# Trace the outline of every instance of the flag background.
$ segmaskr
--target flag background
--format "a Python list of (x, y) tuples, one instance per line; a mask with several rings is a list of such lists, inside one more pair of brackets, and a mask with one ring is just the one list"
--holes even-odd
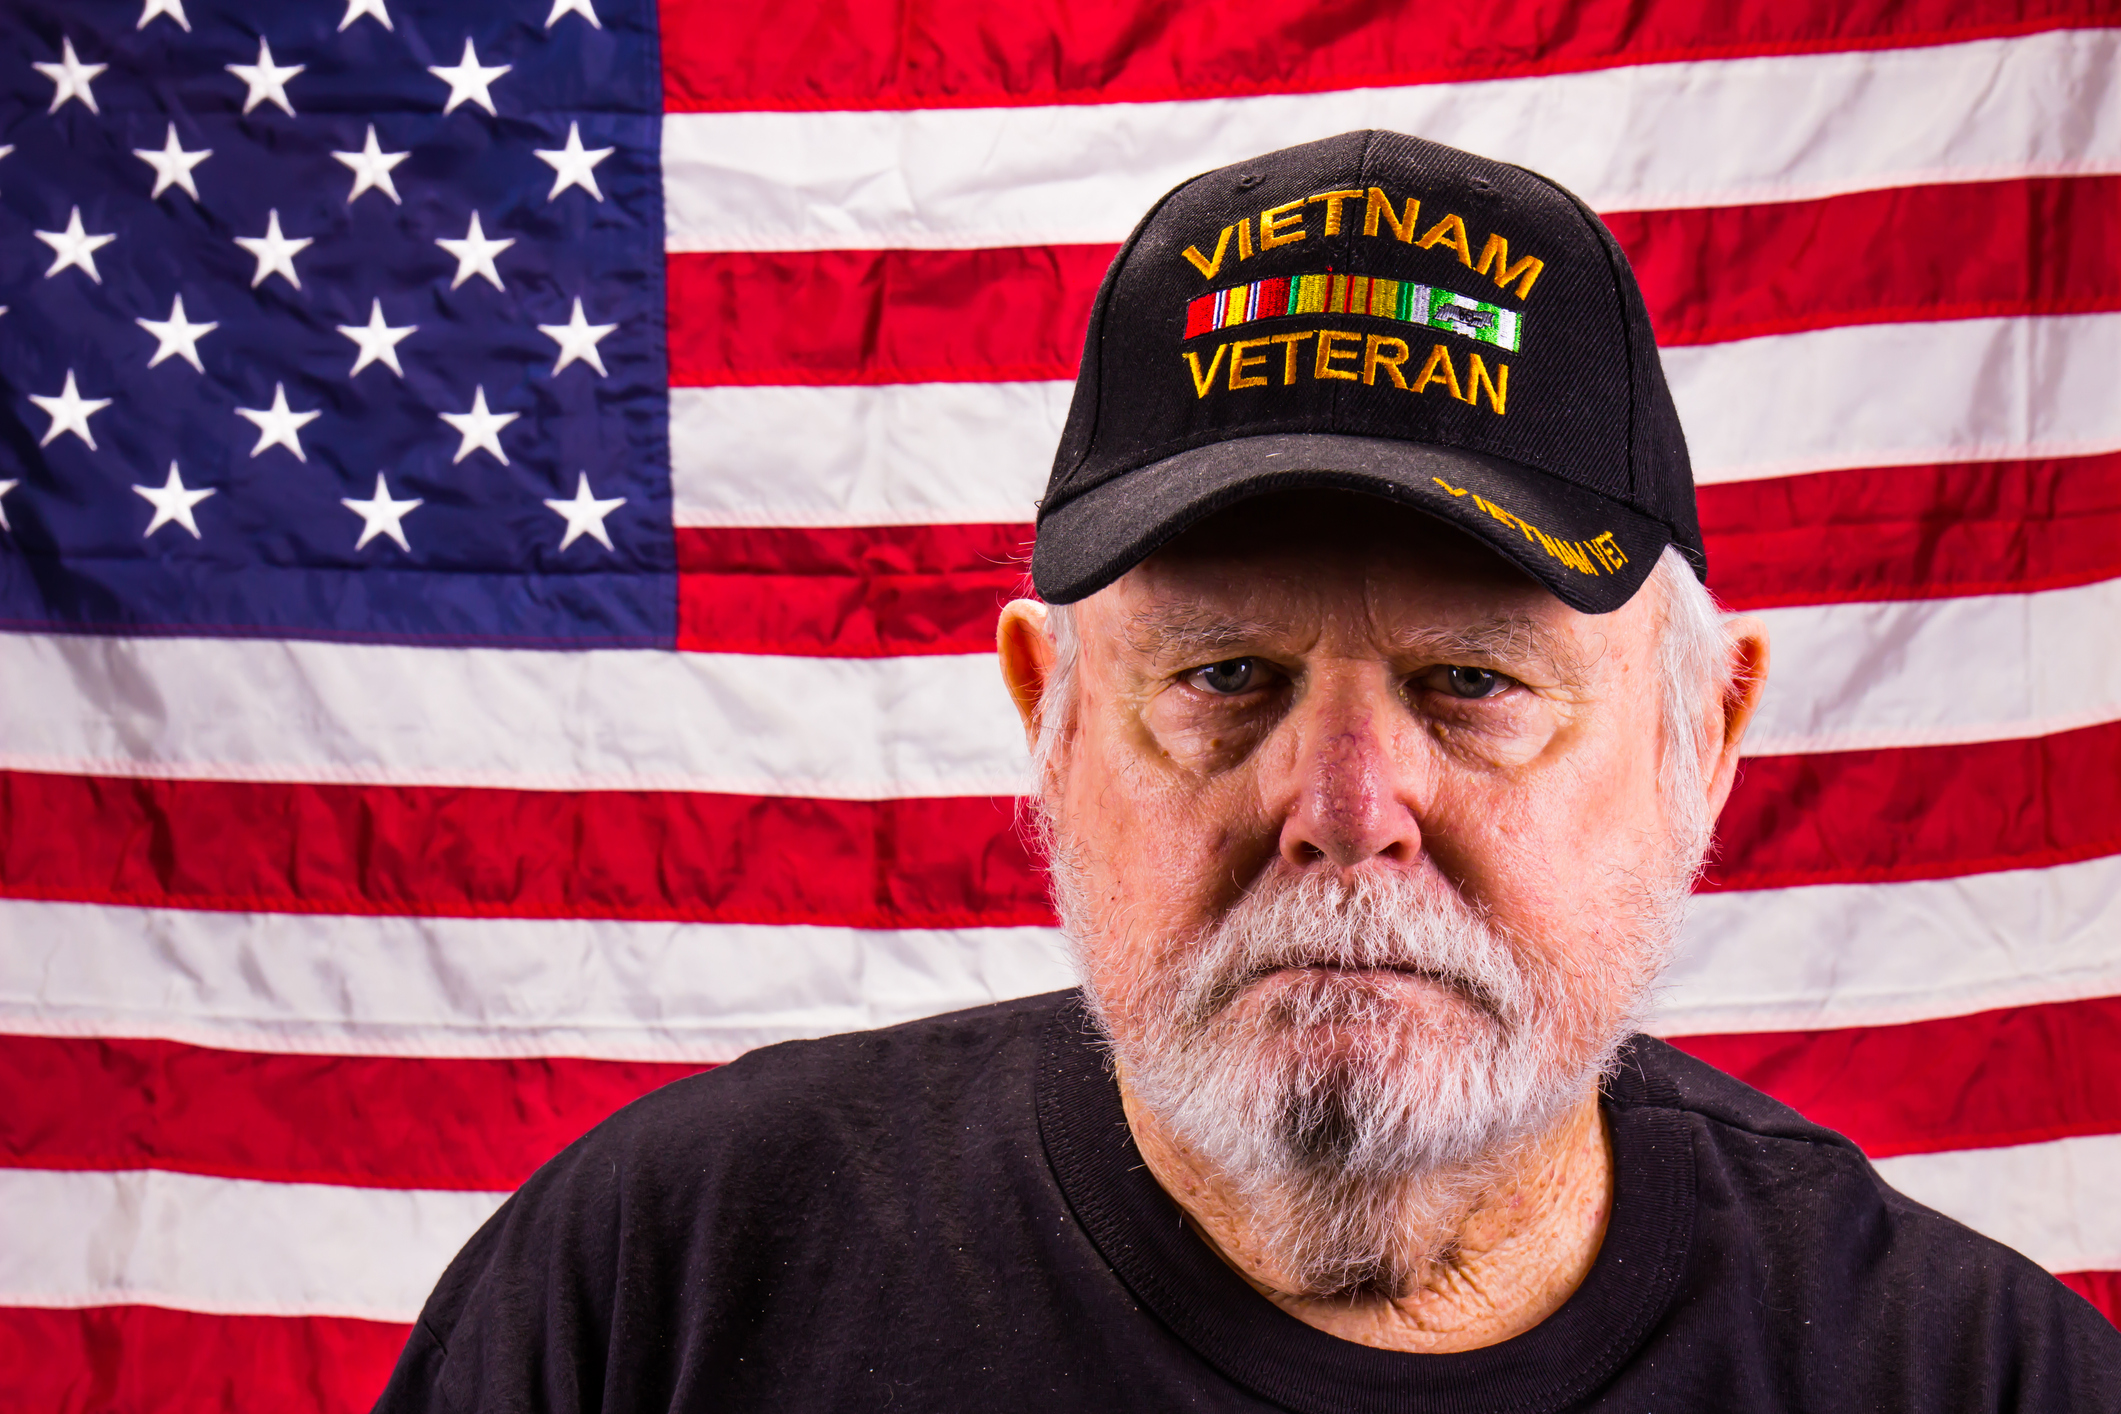
[[(807, 0), (757, 7), (610, 0), (481, 8), (388, 0), (389, 29), (340, 0), (260, 10), (90, 1), (10, 8), (0, 76), (0, 466), (0, 605), (0, 1409), (363, 1409), (436, 1273), (509, 1188), (617, 1104), (746, 1048), (1067, 985), (1037, 867), (1015, 825), (1023, 755), (989, 655), (995, 607), (1013, 594), (1097, 278), (1133, 219), (1172, 182), (1258, 151), (1359, 126), (1394, 127), (1526, 163), (1604, 212), (1640, 272), (1696, 460), (1715, 591), (1774, 632), (1774, 678), (1655, 1029), (1860, 1141), (1902, 1189), (2020, 1248), (2121, 1317), (2121, 83), (2121, 6), (2077, 0), (1153, 4)], [(401, 381), (341, 373), (370, 288), (261, 286), (231, 241), (295, 198), (235, 184), (239, 153), (307, 145), (321, 184), (303, 197), (319, 237), (431, 251), (445, 194), (519, 241), (492, 296), (432, 254), (373, 275), (391, 319), (421, 320)], [(184, 271), (205, 369), (87, 337), (167, 307), (128, 252), (166, 118), (214, 134), (191, 233), (231, 267)], [(308, 431), (309, 461), (249, 452), (276, 355), (298, 407), (384, 400)], [(320, 84), (249, 116), (215, 46), (263, 38)], [(558, 368), (539, 333), (580, 289), (616, 327), (609, 376)], [(537, 507), (581, 471), (631, 496), (605, 555)], [(434, 503), (360, 554), (339, 505), (381, 468)], [(28, 401), (94, 362), (117, 394), (92, 453)], [(134, 497), (176, 448), (215, 487), (195, 544)], [(373, 120), (415, 156), (388, 211), (329, 157)], [(528, 419), (461, 466), (435, 413), (463, 408), (469, 378)], [(534, 160), (574, 123), (616, 152), (594, 205)], [(452, 62), (466, 37), (518, 71), (450, 115), (424, 67)], [(116, 240), (91, 283), (36, 240), (76, 207)], [(100, 111), (50, 105), (64, 39), (109, 70)], [(70, 173), (38, 151), (115, 152)]]

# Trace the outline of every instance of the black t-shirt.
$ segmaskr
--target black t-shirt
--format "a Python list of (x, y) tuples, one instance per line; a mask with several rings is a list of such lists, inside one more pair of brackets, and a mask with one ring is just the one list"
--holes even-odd
[(1574, 1410), (2121, 1410), (2121, 1331), (2024, 1258), (1891, 1191), (1849, 1142), (1659, 1041), (1637, 1037), (1604, 1092), (1618, 1185), (1607, 1235), (1587, 1280), (1557, 1312), (1523, 1336), (1473, 1352), (1416, 1356), (1351, 1344), (1300, 1323), (1254, 1292), (1195, 1236), (1140, 1162), (1106, 1063), (1075, 994), (1012, 1002), (882, 1030), (772, 1047), (651, 1094), (608, 1120), (537, 1173), (471, 1241), (442, 1278), (377, 1409), (385, 1414), (448, 1410), (965, 1410), (978, 1412), (1155, 1410), (1432, 1411), (1519, 1414)]

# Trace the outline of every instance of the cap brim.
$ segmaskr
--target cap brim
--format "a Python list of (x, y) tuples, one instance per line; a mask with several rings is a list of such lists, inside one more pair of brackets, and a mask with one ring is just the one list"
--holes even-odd
[(1434, 516), (1487, 544), (1576, 610), (1597, 615), (1619, 609), (1640, 589), (1672, 535), (1666, 526), (1585, 488), (1499, 457), (1454, 448), (1343, 434), (1299, 433), (1229, 439), (1183, 452), (1095, 486), (1040, 517), (1032, 565), (1033, 584), (1047, 603), (1074, 603), (1109, 584), (1190, 527), (1221, 509), (1261, 495), (1301, 489), (1333, 489), (1368, 493)]

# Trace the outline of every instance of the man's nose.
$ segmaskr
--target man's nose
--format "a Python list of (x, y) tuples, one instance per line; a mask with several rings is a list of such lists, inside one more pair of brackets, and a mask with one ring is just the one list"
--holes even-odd
[(1279, 849), (1286, 861), (1303, 867), (1324, 863), (1349, 869), (1377, 858), (1409, 864), (1420, 856), (1422, 840), (1420, 824), (1410, 804), (1410, 764), (1393, 750), (1399, 715), (1396, 697), (1346, 689), (1321, 693), (1298, 709), (1296, 754)]

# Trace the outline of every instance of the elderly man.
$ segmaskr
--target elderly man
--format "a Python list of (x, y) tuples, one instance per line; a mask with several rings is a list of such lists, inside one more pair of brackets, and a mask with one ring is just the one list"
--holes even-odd
[(1058, 908), (1081, 965), (1082, 991), (760, 1052), (635, 1104), (545, 1167), (469, 1245), (441, 1282), (379, 1408), (420, 1409), (1972, 1410), (2121, 1408), (2121, 1334), (2031, 1263), (1888, 1190), (1851, 1144), (1634, 1030), (1675, 931), (1767, 670), (1761, 625), (1718, 615), (1708, 595), (1685, 448), (1638, 292), (1621, 251), (1587, 208), (1534, 174), (1390, 133), (1354, 133), (1196, 177), (1160, 201), (1119, 254), (1099, 295), (1032, 562), (1041, 597), (1003, 612), (999, 659), (1031, 744)]

